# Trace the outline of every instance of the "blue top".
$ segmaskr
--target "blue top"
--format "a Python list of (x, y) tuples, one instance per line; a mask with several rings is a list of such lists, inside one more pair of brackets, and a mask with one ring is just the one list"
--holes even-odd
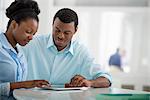
[(111, 56), (109, 60), (109, 65), (111, 65), (109, 66), (114, 65), (118, 67), (121, 68), (121, 57), (117, 51), (116, 53)]
[(49, 35), (45, 34), (47, 35), (41, 35), (34, 37), (34, 38), (29, 44), (24, 47), (23, 46), (23, 50), (27, 59), (28, 65), (29, 65), (28, 72), (28, 79), (43, 79), (47, 80), (52, 84), (64, 84), (70, 82), (70, 79), (77, 74), (79, 74), (90, 80), (91, 79), (95, 79), (98, 77), (102, 76), (108, 78), (111, 83), (111, 76), (107, 73), (101, 69), (100, 65), (96, 64), (93, 63), (93, 59), (94, 60), (89, 54), (86, 48), (77, 41), (72, 41), (70, 45), (62, 51), (58, 51), (55, 45), (54, 44), (51, 34)]
[(22, 53), (20, 52), (17, 53), (15, 50), (10, 44), (4, 34), (6, 33), (0, 33), (0, 95), (9, 95), (10, 89), (10, 82), (14, 82), (21, 81), (26, 79), (27, 71), (27, 64), (25, 59)]

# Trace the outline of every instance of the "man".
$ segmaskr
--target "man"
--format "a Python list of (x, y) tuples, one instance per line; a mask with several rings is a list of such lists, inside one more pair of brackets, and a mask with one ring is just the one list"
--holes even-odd
[(78, 86), (99, 87), (107, 87), (111, 86), (111, 80), (110, 75), (105, 72), (101, 70), (99, 65), (93, 63), (93, 59), (89, 54), (86, 48), (77, 41), (72, 39), (77, 30), (78, 24), (78, 17), (76, 13), (72, 10), (68, 8), (63, 8), (58, 11), (55, 15), (53, 19), (52, 30), (52, 36), (51, 34), (47, 35), (43, 35), (35, 37), (25, 48), (23, 48), (24, 52), (26, 56), (29, 67), (29, 72), (28, 79), (44, 79), (48, 80), (52, 84), (62, 84), (69, 83), (69, 86)]
[(119, 48), (117, 48), (116, 53), (110, 56), (109, 63), (110, 67), (112, 65), (119, 67), (117, 68), (121, 68), (121, 57)]
[(110, 70), (115, 72), (118, 71), (123, 71), (123, 67), (125, 67), (126, 63), (127, 62), (123, 60), (126, 60), (124, 59), (126, 54), (126, 51), (122, 48), (117, 48), (116, 52), (110, 56), (109, 61)]

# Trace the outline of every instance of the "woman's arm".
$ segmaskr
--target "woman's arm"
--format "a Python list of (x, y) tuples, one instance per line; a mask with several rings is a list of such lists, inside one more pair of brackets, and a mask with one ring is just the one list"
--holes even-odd
[(44, 85), (50, 86), (49, 82), (45, 80), (31, 80), (29, 81), (24, 81), (18, 82), (10, 83), (10, 90), (12, 90), (20, 88), (28, 88), (41, 87)]

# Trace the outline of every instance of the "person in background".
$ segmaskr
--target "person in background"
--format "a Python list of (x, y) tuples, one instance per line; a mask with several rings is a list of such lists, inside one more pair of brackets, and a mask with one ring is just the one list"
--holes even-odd
[(55, 15), (53, 19), (52, 28), (52, 34), (39, 35), (34, 38), (33, 39), (27, 46), (23, 47), (22, 48), (26, 56), (28, 64), (33, 68), (29, 70), (28, 78), (30, 79), (34, 79), (43, 78), (47, 80), (53, 85), (62, 84), (66, 84), (67, 87), (78, 87), (82, 86), (93, 87), (107, 87), (111, 86), (111, 76), (107, 73), (101, 69), (100, 65), (94, 63), (94, 59), (89, 53), (86, 47), (83, 45), (78, 41), (74, 39), (73, 38), (78, 29), (78, 16), (74, 10), (67, 8), (63, 8), (59, 10), (58, 10)]
[(124, 64), (125, 64), (123, 60), (125, 60), (123, 58), (125, 57), (126, 53), (126, 51), (125, 50), (121, 48), (117, 48), (116, 53), (112, 54), (109, 59), (109, 63), (110, 69), (114, 69), (118, 70), (123, 71), (123, 68)]
[[(17, 1), (12, 2), (10, 6), (6, 9), (6, 15), (9, 19), (6, 32), (0, 34), (0, 95), (3, 95), (8, 96), (12, 93), (11, 91), (15, 89), (22, 88), (27, 88), (40, 87), (43, 85), (49, 85), (48, 81), (42, 80), (32, 80), (24, 81), (26, 80), (27, 72), (27, 63), (23, 54), (17, 47), (17, 44), (24, 46), (31, 40), (32, 40), (33, 36), (37, 31), (39, 22), (38, 15), (40, 12), (37, 2), (30, 0), (15, 0)], [(33, 50), (29, 51), (32, 52), (32, 51)]]

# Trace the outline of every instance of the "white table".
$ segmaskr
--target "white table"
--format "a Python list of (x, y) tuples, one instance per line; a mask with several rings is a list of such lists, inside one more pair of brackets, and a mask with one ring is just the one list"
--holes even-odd
[(84, 91), (82, 90), (65, 91), (55, 91), (49, 90), (33, 89), (18, 89), (14, 90), (13, 94), (16, 99), (21, 100), (96, 100), (96, 95), (101, 94), (105, 94), (103, 93), (110, 94), (150, 94), (150, 92), (137, 91), (133, 90), (122, 89), (114, 88), (91, 88), (89, 89)]

